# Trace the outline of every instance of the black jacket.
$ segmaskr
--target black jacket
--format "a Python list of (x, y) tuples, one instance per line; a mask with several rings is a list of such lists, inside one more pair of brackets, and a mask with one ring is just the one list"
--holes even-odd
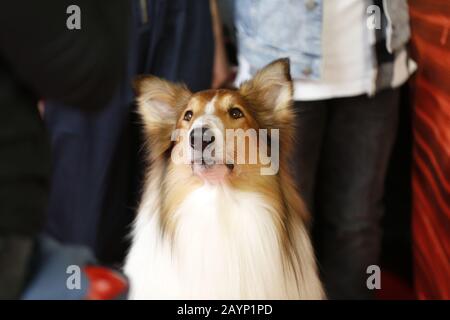
[[(117, 83), (121, 80), (125, 62), (125, 55), (127, 44), (127, 30), (129, 14), (129, 2), (125, 0), (40, 0), (26, 2), (14, 1), (2, 2), (0, 10), (0, 235), (7, 233), (33, 235), (39, 232), (44, 222), (44, 215), (48, 193), (50, 155), (46, 133), (37, 108), (37, 99), (50, 99), (76, 107), (91, 110), (100, 109), (111, 98)], [(70, 14), (66, 13), (67, 7), (74, 4), (81, 8), (81, 30), (67, 30), (66, 21)]]

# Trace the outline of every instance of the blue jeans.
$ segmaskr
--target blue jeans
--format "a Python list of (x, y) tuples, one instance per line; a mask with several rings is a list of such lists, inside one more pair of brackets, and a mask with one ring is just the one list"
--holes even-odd
[(185, 0), (146, 0), (144, 7), (142, 1), (134, 0), (133, 5), (126, 71), (124, 78), (111, 101), (102, 111), (95, 114), (83, 112), (55, 101), (46, 101), (45, 119), (51, 142), (53, 164), (46, 233), (63, 243), (88, 246), (100, 261), (107, 264), (121, 263), (129, 245), (127, 235), (138, 203), (143, 177), (144, 155), (141, 151), (144, 138), (141, 133), (140, 121), (137, 117), (134, 93), (131, 84), (133, 79), (140, 74), (150, 74), (177, 82), (184, 82), (194, 91), (209, 88), (211, 83), (214, 46), (208, 0), (195, 1)]
[(399, 90), (388, 89), (379, 93), (374, 97), (363, 96), (308, 102), (296, 102), (298, 138), (296, 149), (293, 159), (293, 168), (300, 192), (312, 214), (313, 220), (312, 235), (322, 277), (329, 299), (361, 299), (372, 298), (373, 292), (366, 287), (366, 281), (369, 276), (366, 272), (368, 266), (379, 263), (382, 231), (381, 222), (383, 206), (384, 180), (390, 155), (396, 135), (399, 105)]

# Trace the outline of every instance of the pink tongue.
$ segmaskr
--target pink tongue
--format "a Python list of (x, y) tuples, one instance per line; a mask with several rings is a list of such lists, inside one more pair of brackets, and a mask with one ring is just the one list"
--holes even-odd
[(228, 172), (228, 168), (224, 165), (215, 165), (215, 166), (205, 169), (207, 168), (197, 168), (195, 171), (197, 175), (206, 181), (210, 183), (215, 184), (219, 183), (223, 181)]

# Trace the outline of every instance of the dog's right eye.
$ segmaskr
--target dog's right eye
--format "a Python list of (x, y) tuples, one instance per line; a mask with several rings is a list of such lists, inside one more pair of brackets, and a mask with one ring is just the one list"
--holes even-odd
[(193, 112), (191, 111), (186, 111), (186, 113), (184, 115), (184, 119), (185, 121), (189, 121), (191, 120), (193, 116)]

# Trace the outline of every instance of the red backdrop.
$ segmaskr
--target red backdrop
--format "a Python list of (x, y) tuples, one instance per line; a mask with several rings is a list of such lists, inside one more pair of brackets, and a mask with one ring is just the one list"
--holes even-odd
[(413, 167), (413, 238), (414, 270), (415, 290), (419, 299), (450, 299), (450, 158), (450, 0), (409, 0), (410, 7), (412, 30), (412, 44), (413, 58), (418, 62), (419, 70), (413, 82), (414, 92), (413, 132), (414, 136)]

